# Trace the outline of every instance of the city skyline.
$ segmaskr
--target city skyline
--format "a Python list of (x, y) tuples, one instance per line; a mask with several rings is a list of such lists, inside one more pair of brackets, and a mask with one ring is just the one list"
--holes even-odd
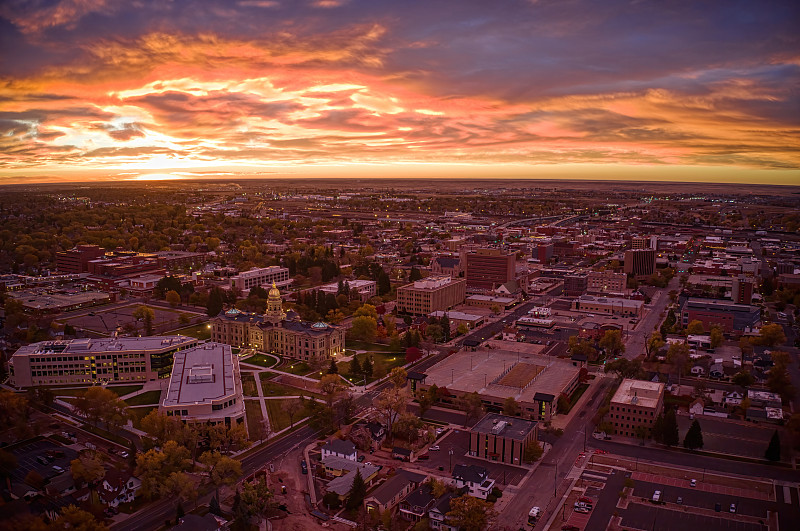
[(224, 5), (216, 2), (115, 2), (65, 0), (41, 4), (11, 1), (0, 8), (0, 184), (92, 180), (272, 177), (412, 177), (607, 179), (792, 184), (799, 183), (797, 87), (800, 73), (796, 25), (800, 9), (791, 1), (767, 4), (606, 2), (600, 10), (587, 1), (434, 2), (365, 2), (338, 0), (295, 2), (244, 0)]

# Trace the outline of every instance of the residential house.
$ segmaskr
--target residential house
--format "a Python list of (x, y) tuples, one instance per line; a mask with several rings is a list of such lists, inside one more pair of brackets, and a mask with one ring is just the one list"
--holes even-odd
[(459, 531), (458, 527), (449, 524), (448, 522), (447, 513), (450, 512), (450, 501), (456, 496), (452, 493), (448, 492), (438, 499), (431, 508), (428, 513), (429, 521), (429, 525), (431, 529), (443, 531)]
[(398, 469), (396, 474), (384, 482), (365, 498), (364, 503), (366, 509), (368, 513), (375, 511), (382, 513), (393, 510), (402, 499), (412, 491), (416, 489), (426, 478), (426, 476), (402, 469)]
[(334, 476), (325, 487), (327, 492), (335, 492), (342, 500), (346, 497), (350, 490), (357, 471), (361, 474), (362, 478), (367, 486), (370, 486), (376, 478), (380, 467), (370, 464), (362, 464), (352, 460), (336, 456), (329, 456), (322, 461), (323, 466), (327, 475)]
[(702, 415), (705, 405), (703, 398), (697, 398), (691, 403), (689, 407), (689, 411), (690, 415), (694, 416), (698, 416)]
[(429, 484), (424, 484), (412, 492), (404, 499), (400, 502), (399, 509), (400, 516), (406, 520), (414, 522), (418, 522), (427, 516), (428, 512), (436, 500), (436, 499)]
[(392, 458), (404, 461), (409, 461), (412, 455), (412, 451), (408, 449), (400, 447), (394, 447), (392, 450)]
[(334, 439), (327, 442), (321, 449), (321, 458), (324, 462), (327, 457), (339, 457), (357, 462), (357, 451), (355, 445), (350, 441), (346, 441), (338, 439)]
[(725, 395), (723, 403), (727, 406), (739, 406), (744, 398), (744, 394), (739, 391), (735, 390), (729, 392)]
[(470, 496), (486, 500), (494, 487), (496, 481), (489, 479), (489, 472), (483, 466), (473, 465), (464, 465), (458, 464), (453, 469), (452, 476), (457, 488), (461, 489), (466, 487)]

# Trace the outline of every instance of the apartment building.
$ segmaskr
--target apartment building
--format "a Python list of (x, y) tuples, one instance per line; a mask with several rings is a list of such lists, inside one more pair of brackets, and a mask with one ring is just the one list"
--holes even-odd
[(182, 421), (190, 423), (215, 424), (223, 423), (227, 425), (245, 422), (245, 410), (239, 362), (238, 356), (233, 354), (230, 346), (217, 343), (206, 343), (201, 345), (175, 353), (168, 389), (159, 406), (159, 412), (167, 415), (180, 417)]
[(648, 430), (646, 435), (650, 437), (655, 420), (663, 410), (665, 390), (665, 383), (628, 379), (624, 379), (614, 395), (610, 403), (609, 418), (613, 425), (617, 434), (629, 437), (638, 437), (637, 428), (641, 426)]
[(401, 287), (397, 289), (397, 311), (415, 315), (428, 315), (437, 311), (445, 311), (465, 301), (467, 281), (463, 279), (456, 279), (444, 276), (432, 276)]
[(24, 346), (16, 351), (9, 362), (10, 381), (13, 386), (22, 388), (40, 386), (76, 384), (91, 385), (103, 383), (141, 382), (166, 378), (170, 375), (175, 354), (198, 345), (198, 339), (182, 336), (153, 336), (149, 337), (137, 337), (43, 341)]

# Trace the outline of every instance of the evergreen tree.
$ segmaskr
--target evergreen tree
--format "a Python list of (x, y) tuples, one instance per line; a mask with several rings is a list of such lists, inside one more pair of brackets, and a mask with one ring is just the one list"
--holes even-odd
[(669, 446), (677, 446), (679, 443), (679, 432), (676, 414), (674, 409), (670, 408), (666, 413), (664, 417), (663, 439), (663, 443)]
[(651, 431), (652, 437), (655, 441), (659, 443), (663, 443), (664, 437), (664, 418), (663, 414), (659, 414), (656, 418), (653, 426)]
[(350, 370), (351, 374), (361, 374), (363, 370), (356, 354), (354, 354), (350, 365)]
[(176, 516), (178, 520), (184, 517), (185, 516), (185, 512), (181, 502), (179, 499), (176, 509)]
[(377, 282), (377, 291), (378, 295), (385, 295), (391, 291), (391, 284), (390, 279), (386, 272), (382, 268), (378, 275)]
[(450, 319), (446, 313), (442, 315), (439, 321), (443, 334), (443, 342), (447, 342), (451, 340)]
[(350, 492), (348, 494), (346, 505), (348, 509), (354, 509), (360, 506), (366, 494), (366, 485), (361, 475), (360, 469), (356, 471), (356, 476), (354, 477)]
[(404, 341), (405, 348), (409, 348), (413, 346), (413, 340), (411, 332), (411, 330), (407, 330), (403, 337)]
[(223, 310), (223, 295), (221, 289), (214, 287), (210, 292), (207, 304), (207, 313), (211, 318), (217, 315)]
[(691, 450), (697, 449), (703, 447), (703, 440), (702, 431), (698, 420), (695, 419), (687, 432), (683, 442), (684, 447)]
[(344, 282), (341, 278), (338, 282), (337, 289), (337, 295), (342, 294), (346, 294), (344, 290)]
[(412, 267), (409, 277), (409, 281), (412, 282), (423, 279), (420, 270), (415, 267)]
[(216, 497), (212, 497), (212, 498), (209, 504), (209, 511), (213, 514), (221, 517), (222, 511), (218, 501)]
[(362, 372), (365, 376), (369, 378), (373, 375), (373, 363), (371, 357), (367, 354), (363, 363), (362, 368)]
[(779, 435), (777, 429), (776, 429), (773, 434), (768, 447), (765, 453), (765, 458), (770, 461), (775, 462), (780, 461), (781, 455), (781, 448)]
[(334, 359), (331, 359), (330, 364), (328, 371), (328, 374), (338, 374), (338, 368), (336, 363)]

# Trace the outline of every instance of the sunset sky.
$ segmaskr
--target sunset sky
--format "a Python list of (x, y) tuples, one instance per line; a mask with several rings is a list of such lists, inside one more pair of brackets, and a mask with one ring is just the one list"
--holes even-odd
[(0, 183), (54, 181), (259, 176), (476, 177), (642, 179), (800, 184), (800, 2), (784, 1), (453, 0), (237, 0), (5, 0), (0, 3)]

